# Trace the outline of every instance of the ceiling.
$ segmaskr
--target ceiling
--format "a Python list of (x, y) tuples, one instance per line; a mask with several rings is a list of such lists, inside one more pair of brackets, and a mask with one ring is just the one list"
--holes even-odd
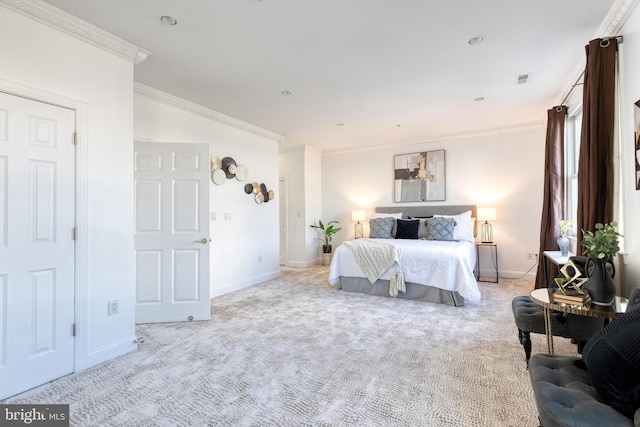
[[(614, 0), (468, 0), (446, 1), (412, 0), (98, 0), (45, 0), (51, 4), (152, 53), (145, 61), (135, 66), (135, 81), (283, 136), (281, 146), (308, 144), (326, 151), (433, 140), (451, 136), (540, 123), (546, 120), (546, 110), (563, 100), (583, 61), (584, 47), (597, 34)], [(174, 27), (163, 24), (159, 18), (168, 14), (179, 21)], [(529, 74), (528, 83), (517, 84), (518, 75)], [(480, 35), (485, 41), (471, 46), (469, 40)]]

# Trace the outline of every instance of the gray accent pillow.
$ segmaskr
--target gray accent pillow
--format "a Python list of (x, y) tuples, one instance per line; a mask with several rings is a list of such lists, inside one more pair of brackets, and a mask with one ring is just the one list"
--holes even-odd
[(426, 219), (427, 225), (427, 234), (426, 239), (429, 240), (450, 241), (454, 240), (453, 236), (454, 228), (456, 224), (455, 220), (453, 218), (439, 217), (434, 217)]
[(382, 218), (377, 218), (369, 220), (370, 230), (369, 238), (383, 238), (388, 239), (392, 238), (392, 229), (395, 223), (395, 219), (391, 217), (386, 217)]

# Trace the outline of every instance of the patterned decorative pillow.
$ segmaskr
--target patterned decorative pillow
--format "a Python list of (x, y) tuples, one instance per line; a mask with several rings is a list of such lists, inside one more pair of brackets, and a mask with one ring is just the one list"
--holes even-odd
[(419, 228), (420, 220), (407, 220), (397, 219), (397, 226), (395, 238), (398, 239), (419, 239)]
[(582, 360), (586, 363), (593, 386), (601, 397), (614, 408), (628, 417), (632, 418), (640, 403), (640, 312), (636, 309), (619, 316), (594, 335), (587, 343), (583, 351)]
[(440, 217), (427, 218), (427, 234), (426, 239), (429, 240), (450, 241), (454, 240), (454, 230), (456, 223), (454, 218)]
[(418, 220), (420, 221), (419, 234), (419, 238), (422, 239), (426, 239), (427, 237), (427, 219), (433, 217), (433, 215), (429, 215), (431, 216), (417, 217), (411, 216), (408, 218), (414, 220)]
[(377, 218), (369, 220), (370, 230), (369, 238), (384, 238), (388, 239), (392, 238), (392, 229), (395, 223), (395, 219), (391, 217), (386, 217), (382, 218)]

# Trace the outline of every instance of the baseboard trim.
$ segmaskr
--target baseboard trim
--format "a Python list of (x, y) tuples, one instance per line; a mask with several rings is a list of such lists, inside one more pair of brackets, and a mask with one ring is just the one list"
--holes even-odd
[(131, 337), (99, 348), (89, 352), (87, 358), (86, 357), (87, 366), (76, 366), (75, 372), (78, 372), (82, 370), (99, 364), (125, 354), (129, 353), (138, 349), (137, 339), (135, 335)]
[(320, 259), (314, 259), (316, 260), (306, 261), (288, 261), (286, 265), (286, 267), (293, 268), (308, 268), (321, 263)]
[[(520, 279), (535, 280), (536, 276), (537, 268), (529, 272), (520, 271), (506, 270), (500, 270), (500, 278), (509, 279)], [(493, 272), (493, 277), (495, 277), (495, 269)], [(488, 274), (492, 274), (489, 271)]]
[(244, 281), (227, 285), (220, 288), (211, 289), (211, 298), (217, 297), (225, 294), (247, 288), (266, 281), (278, 278), (281, 274), (279, 268), (278, 270), (256, 276)]

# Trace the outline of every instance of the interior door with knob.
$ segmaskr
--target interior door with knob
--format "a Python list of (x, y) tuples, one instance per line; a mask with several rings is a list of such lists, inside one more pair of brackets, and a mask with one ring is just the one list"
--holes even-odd
[(149, 323), (206, 320), (210, 318), (209, 257), (210, 250), (209, 221), (209, 183), (210, 177), (209, 146), (204, 144), (136, 142), (134, 155), (135, 203), (135, 256), (136, 278), (136, 323)]

